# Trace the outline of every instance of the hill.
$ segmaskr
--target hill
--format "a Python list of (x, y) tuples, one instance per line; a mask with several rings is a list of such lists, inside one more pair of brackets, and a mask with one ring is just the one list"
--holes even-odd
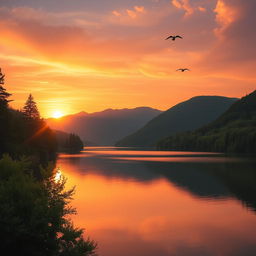
[(203, 151), (229, 152), (236, 153), (256, 153), (256, 90), (233, 104), (227, 111), (214, 121), (206, 126), (203, 127), (192, 132), (182, 133), (170, 137), (159, 142), (158, 147), (161, 149), (184, 150)]
[(73, 115), (66, 116), (59, 119), (55, 119), (51, 118), (46, 120), (48, 124), (52, 129), (64, 131), (70, 133), (74, 133), (79, 135), (84, 142), (89, 141), (91, 145), (113, 145), (119, 140), (125, 136), (136, 131), (138, 129), (144, 125), (150, 120), (162, 112), (159, 110), (147, 107), (139, 107), (132, 109), (109, 109), (99, 112), (89, 114), (85, 112), (81, 112), (77, 114)]
[(153, 146), (161, 139), (176, 133), (179, 132), (187, 131), (196, 129), (214, 120), (229, 108), (237, 99), (218, 96), (198, 96), (190, 99), (184, 102), (178, 104), (156, 117), (149, 122), (142, 128), (133, 134), (130, 135), (121, 140), (116, 144), (119, 146)]

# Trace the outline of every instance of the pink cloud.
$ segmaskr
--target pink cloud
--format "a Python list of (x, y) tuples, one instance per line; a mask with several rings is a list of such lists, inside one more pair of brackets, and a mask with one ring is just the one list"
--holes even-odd
[(217, 35), (220, 35), (223, 31), (224, 30), (236, 20), (239, 14), (239, 9), (234, 6), (227, 4), (225, 0), (218, 0), (217, 3), (216, 7), (214, 11), (216, 14), (216, 20), (219, 25), (220, 25), (215, 31)]
[(184, 9), (185, 11), (185, 16), (186, 16), (190, 15), (194, 13), (194, 10), (191, 5), (189, 0), (172, 0), (172, 4), (177, 8), (180, 9)]
[(199, 5), (198, 10), (202, 12), (206, 12), (206, 8), (200, 6)]
[(118, 17), (122, 16), (121, 15), (121, 13), (115, 10), (111, 12), (113, 13), (112, 14)]
[(145, 13), (145, 7), (143, 6), (134, 6), (135, 11), (141, 13)]
[(171, 2), (173, 6), (174, 6), (179, 9), (183, 9), (185, 12), (185, 16), (189, 16), (193, 14), (195, 11), (206, 12), (206, 8), (199, 5), (201, 3), (194, 3), (192, 6), (192, 2), (189, 0), (172, 0)]

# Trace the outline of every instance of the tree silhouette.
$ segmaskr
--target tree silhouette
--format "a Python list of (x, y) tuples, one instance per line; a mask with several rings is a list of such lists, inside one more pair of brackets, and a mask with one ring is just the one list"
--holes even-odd
[(9, 129), (10, 115), (8, 107), (8, 103), (11, 101), (7, 98), (11, 96), (11, 94), (5, 91), (7, 90), (3, 87), (4, 83), (4, 79), (5, 75), (2, 72), (0, 67), (0, 157), (2, 153), (5, 152), (7, 146), (9, 134), (10, 133)]
[(33, 97), (30, 93), (29, 96), (23, 108), (23, 111), (22, 111), (25, 116), (30, 119), (40, 119), (40, 114), (37, 107), (36, 102), (35, 102)]
[(79, 152), (84, 149), (83, 148), (84, 146), (82, 141), (78, 135), (74, 134), (71, 133), (67, 139), (66, 140), (64, 147), (66, 151), (74, 153), (77, 152)]
[(9, 101), (10, 103), (10, 100), (8, 100), (8, 96), (9, 97), (12, 95), (9, 93), (5, 91), (7, 90), (3, 87), (4, 83), (4, 79), (5, 75), (2, 72), (0, 67), (0, 108), (2, 111), (2, 108), (7, 108), (8, 104)]

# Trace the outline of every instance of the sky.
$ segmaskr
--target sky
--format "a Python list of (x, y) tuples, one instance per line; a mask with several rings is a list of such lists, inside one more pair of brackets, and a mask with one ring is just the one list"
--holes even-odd
[[(254, 90), (256, 82), (256, 29), (255, 0), (110, 0), (0, 0), (0, 66), (6, 75), (5, 87), (12, 95), (11, 107), (21, 109), (29, 93), (33, 95), (43, 117), (53, 116), (56, 111), (65, 115), (82, 111), (91, 112), (99, 111), (109, 108), (131, 108), (141, 106), (148, 106), (164, 110), (180, 102), (199, 95), (217, 95), (233, 97), (241, 97)], [(178, 34), (184, 37), (175, 41), (165, 40), (167, 36)], [(188, 68), (192, 71), (182, 73), (175, 70), (179, 68)]]

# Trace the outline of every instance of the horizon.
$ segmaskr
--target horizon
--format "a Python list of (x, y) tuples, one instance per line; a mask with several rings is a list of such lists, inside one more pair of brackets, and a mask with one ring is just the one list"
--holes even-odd
[(97, 111), (92, 112), (88, 112), (84, 110), (82, 110), (78, 112), (72, 113), (66, 115), (54, 116), (44, 117), (42, 118), (48, 119), (52, 119), (50, 118), (56, 119), (64, 117), (69, 116), (77, 115), (83, 113), (90, 115), (91, 114), (99, 113), (110, 110), (114, 111), (125, 110), (133, 110), (139, 108), (148, 108), (164, 112), (174, 107), (179, 104), (187, 101), (197, 97), (221, 97), (233, 99), (240, 99), (243, 97), (249, 95), (247, 94), (240, 97), (231, 97), (219, 95), (202, 95), (194, 96), (186, 100), (179, 102), (178, 103), (173, 105), (166, 109), (159, 109), (149, 106), (139, 106), (128, 108), (125, 107), (121, 108), (108, 108)]

